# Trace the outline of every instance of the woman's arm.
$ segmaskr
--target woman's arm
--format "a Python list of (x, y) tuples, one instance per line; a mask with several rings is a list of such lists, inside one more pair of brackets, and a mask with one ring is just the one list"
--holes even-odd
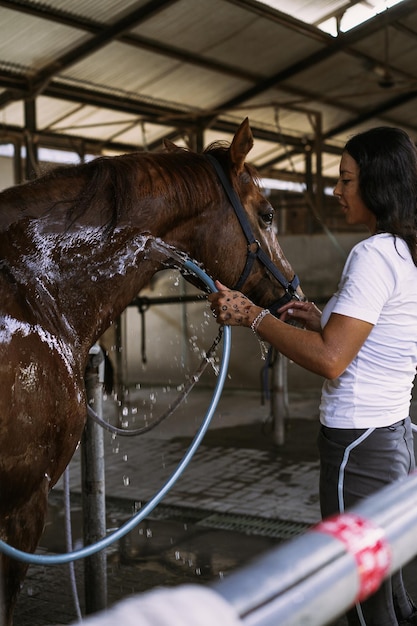
[[(313, 330), (306, 330), (289, 325), (271, 315), (264, 316), (255, 329), (260, 338), (268, 342), (281, 353), (299, 365), (317, 374), (329, 379), (338, 377), (356, 356), (373, 327), (370, 323), (353, 318), (338, 314), (332, 314), (324, 328), (318, 332)], [(263, 309), (255, 305), (245, 296), (239, 292), (229, 290), (220, 283), (215, 283), (219, 291), (210, 295), (209, 300), (214, 314), (219, 324), (234, 325), (250, 327), (256, 318)], [(302, 308), (294, 304), (294, 308), (301, 312)]]

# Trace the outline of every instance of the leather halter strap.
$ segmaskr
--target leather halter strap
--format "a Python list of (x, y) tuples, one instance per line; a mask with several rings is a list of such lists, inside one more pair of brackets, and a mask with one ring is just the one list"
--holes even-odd
[(295, 274), (291, 281), (288, 281), (281, 272), (262, 249), (260, 243), (255, 238), (245, 211), (239, 198), (229, 181), (222, 167), (216, 158), (207, 153), (207, 157), (214, 168), (221, 182), (225, 192), (234, 210), (242, 229), (248, 243), (246, 263), (241, 275), (233, 289), (240, 290), (246, 281), (252, 269), (254, 263), (256, 259), (269, 271), (284, 289), (285, 293), (280, 299), (268, 306), (268, 308), (273, 315), (277, 316), (277, 310), (287, 302), (294, 299), (299, 300), (296, 290), (300, 283), (298, 276)]

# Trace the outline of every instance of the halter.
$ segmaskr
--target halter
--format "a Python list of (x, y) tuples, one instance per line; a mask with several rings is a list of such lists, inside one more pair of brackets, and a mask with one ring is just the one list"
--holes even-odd
[(214, 168), (220, 180), (238, 219), (247, 241), (247, 252), (246, 263), (241, 275), (233, 289), (240, 290), (247, 279), (252, 269), (254, 263), (256, 259), (269, 271), (285, 290), (284, 295), (278, 300), (271, 304), (268, 308), (273, 315), (277, 316), (277, 310), (282, 306), (291, 300), (300, 300), (296, 290), (300, 283), (298, 276), (296, 274), (291, 281), (287, 280), (276, 266), (262, 249), (258, 240), (256, 240), (253, 233), (245, 211), (237, 194), (229, 182), (225, 173), (219, 162), (212, 155), (206, 154), (207, 157)]

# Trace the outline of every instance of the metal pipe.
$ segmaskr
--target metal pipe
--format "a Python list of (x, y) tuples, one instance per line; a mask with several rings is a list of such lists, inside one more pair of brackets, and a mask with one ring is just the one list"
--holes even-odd
[[(81, 466), (84, 545), (92, 545), (106, 536), (105, 474), (103, 429), (91, 419), (87, 419), (82, 439), (81, 458)], [(107, 566), (106, 551), (103, 550), (86, 558), (84, 562), (85, 604), (86, 613), (90, 614), (106, 608), (107, 604)], [(103, 414), (102, 398), (103, 394), (102, 390), (104, 379), (104, 355), (99, 345), (95, 344), (91, 349), (85, 379), (88, 403), (93, 406), (96, 413), (102, 418)]]
[[(358, 550), (368, 550), (375, 561), (375, 571), (370, 572), (371, 577), (378, 574), (377, 568), (384, 556), (389, 555), (385, 577), (395, 572), (417, 555), (417, 543), (415, 539), (417, 527), (417, 474), (413, 473), (403, 481), (388, 486), (365, 500), (345, 514), (336, 517), (335, 528), (353, 517), (363, 521), (364, 531), (358, 544), (354, 539), (349, 546), (336, 534), (328, 534), (324, 529), (326, 524), (320, 524), (303, 535), (279, 547), (214, 585), (213, 588), (233, 606), (246, 626), (298, 626), (303, 623), (312, 626), (321, 626), (334, 620), (355, 604), (359, 595), (363, 592), (363, 572), (359, 565)], [(376, 537), (382, 537), (382, 546), (376, 547)]]
[(277, 351), (275, 360), (272, 369), (271, 402), (271, 411), (273, 426), (273, 440), (276, 445), (281, 446), (285, 444), (285, 421), (288, 417), (289, 410), (288, 409), (287, 376), (287, 358)]
[(36, 107), (37, 101), (35, 97), (29, 97), (24, 100), (25, 128), (25, 132), (24, 130), (26, 153), (25, 166), (25, 177), (27, 181), (34, 179), (39, 175), (39, 167), (38, 144), (36, 136), (37, 127), (36, 114)]
[(144, 308), (148, 309), (152, 305), (170, 304), (174, 304), (192, 302), (206, 302), (207, 294), (183, 294), (178, 296), (162, 296), (158, 297), (138, 296), (131, 301), (128, 306), (135, 306), (139, 308), (139, 309)]

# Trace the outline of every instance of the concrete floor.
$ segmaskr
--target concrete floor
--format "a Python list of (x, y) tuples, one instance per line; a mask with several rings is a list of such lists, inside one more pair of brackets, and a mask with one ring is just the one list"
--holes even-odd
[[(285, 444), (279, 448), (273, 443), (269, 402), (261, 404), (260, 392), (227, 390), (223, 394), (210, 427), (191, 462), (157, 508), (127, 539), (108, 551), (108, 587), (110, 604), (132, 593), (141, 592), (158, 585), (173, 585), (188, 582), (206, 583), (222, 577), (273, 546), (302, 532), (320, 519), (318, 500), (318, 457), (315, 441), (318, 429), (317, 413), (320, 391), (317, 386), (301, 392), (290, 391)], [(114, 437), (108, 433), (104, 433), (108, 526), (118, 526), (159, 491), (181, 461), (203, 419), (212, 397), (209, 391), (193, 391), (187, 401), (172, 417), (157, 428), (138, 438)], [(31, 566), (16, 611), (15, 626), (41, 626), (72, 623), (77, 620), (70, 593), (66, 568)], [(159, 390), (133, 390), (127, 394), (122, 407), (123, 418), (131, 429), (143, 424), (142, 416), (159, 415), (172, 399), (173, 391), (168, 394)], [(62, 480), (52, 494), (50, 520), (40, 548), (63, 552)], [(80, 453), (77, 452), (70, 466), (74, 537), (77, 546), (81, 542), (80, 473)], [(104, 404), (104, 416), (114, 422), (118, 411), (117, 403), (108, 398)], [(75, 568), (80, 597), (83, 606), (83, 565), (78, 561)], [(336, 626), (346, 624), (342, 617)]]

